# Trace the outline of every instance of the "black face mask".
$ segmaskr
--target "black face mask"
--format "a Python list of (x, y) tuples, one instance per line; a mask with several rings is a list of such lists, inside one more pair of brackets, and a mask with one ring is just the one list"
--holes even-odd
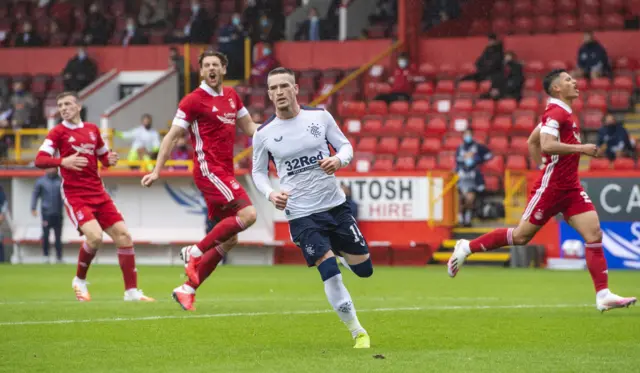
[(188, 148), (187, 149), (187, 145), (180, 145), (179, 147), (178, 145), (178, 150), (184, 152), (186, 152)]

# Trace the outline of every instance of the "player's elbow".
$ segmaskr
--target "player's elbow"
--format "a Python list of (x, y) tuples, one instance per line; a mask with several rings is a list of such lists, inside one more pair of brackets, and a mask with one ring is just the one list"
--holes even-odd
[(547, 140), (549, 139), (541, 139), (540, 144), (541, 149), (544, 153), (551, 154), (553, 151), (553, 141)]

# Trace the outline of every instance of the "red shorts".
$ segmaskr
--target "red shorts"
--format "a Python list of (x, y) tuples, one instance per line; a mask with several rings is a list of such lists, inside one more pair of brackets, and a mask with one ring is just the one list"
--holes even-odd
[(105, 194), (104, 196), (78, 197), (67, 196), (64, 200), (65, 207), (68, 215), (74, 226), (78, 229), (87, 222), (93, 220), (97, 220), (102, 229), (106, 229), (112, 226), (119, 221), (125, 221), (109, 195)]
[(528, 221), (533, 224), (542, 226), (550, 219), (559, 213), (562, 213), (565, 220), (573, 216), (586, 212), (595, 210), (593, 203), (583, 188), (579, 187), (572, 189), (559, 190), (548, 187), (540, 187), (532, 191), (522, 219)]
[(235, 178), (233, 175), (217, 175), (211, 174), (210, 178), (195, 178), (195, 184), (202, 193), (206, 203), (208, 211), (208, 218), (212, 221), (218, 221), (230, 216), (235, 216), (242, 209), (253, 204), (245, 190)]

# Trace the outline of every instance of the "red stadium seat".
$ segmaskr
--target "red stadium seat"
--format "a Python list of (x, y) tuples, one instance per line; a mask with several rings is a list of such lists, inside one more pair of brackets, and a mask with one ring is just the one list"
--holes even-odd
[(600, 0), (600, 6), (602, 14), (614, 13), (617, 14), (623, 13), (625, 9), (625, 1), (621, 0)]
[[(622, 74), (627, 75), (631, 75), (638, 67), (637, 61), (625, 56), (621, 57), (615, 58), (614, 65), (615, 73), (618, 75)], [(639, 5), (640, 4), (640, 0), (638, 0)]]
[(399, 171), (414, 171), (415, 169), (415, 157), (409, 156), (403, 156), (405, 157), (400, 157), (396, 159), (395, 169)]
[(491, 89), (492, 83), (490, 80), (484, 80), (479, 84), (478, 89), (478, 91), (481, 92), (487, 92)]
[(585, 91), (589, 88), (589, 80), (588, 80), (584, 78), (579, 78), (576, 80), (577, 86), (577, 87), (579, 90), (584, 92)]
[(579, 0), (579, 6), (580, 12), (598, 13), (600, 9), (599, 10), (600, 1), (602, 0)]
[(401, 154), (417, 155), (419, 151), (420, 146), (420, 142), (419, 138), (415, 137), (406, 137), (401, 140), (398, 150), (398, 153)]
[[(440, 65), (438, 70), (437, 77), (439, 77), (442, 79), (450, 79), (455, 78), (457, 74), (457, 70), (455, 66), (452, 64), (445, 63)], [(436, 85), (436, 90), (437, 92), (438, 88)]]
[(455, 85), (453, 81), (451, 80), (439, 80), (436, 85), (435, 92), (438, 93), (443, 93), (452, 94), (455, 90)]
[(564, 61), (556, 60), (551, 60), (547, 65), (548, 70), (561, 69), (563, 69), (568, 70), (569, 68), (568, 64)]
[(376, 149), (377, 143), (377, 141), (375, 137), (365, 137), (360, 139), (357, 146), (357, 152), (362, 153), (374, 153)]
[(534, 28), (534, 23), (532, 19), (528, 17), (522, 16), (520, 16), (514, 20), (513, 29), (513, 33), (516, 34), (531, 34), (531, 33)]
[(430, 120), (427, 125), (427, 133), (430, 135), (440, 136), (447, 132), (447, 123), (444, 119), (439, 117), (435, 117)]
[(361, 132), (362, 135), (367, 136), (375, 135), (379, 135), (383, 133), (382, 126), (382, 121), (379, 119), (368, 119), (364, 121)]
[(533, 27), (533, 32), (537, 34), (546, 34), (553, 33), (556, 28), (556, 18), (548, 15), (541, 16), (535, 17), (535, 21)]
[[(504, 35), (509, 33), (511, 31), (512, 27), (510, 20), (507, 18), (497, 18), (492, 21), (492, 29), (493, 33), (500, 35)], [(497, 13), (495, 14), (499, 14), (501, 13)]]
[(493, 153), (498, 154), (504, 154), (509, 153), (509, 149), (508, 140), (506, 136), (500, 135), (492, 135), (489, 139), (487, 146)]
[(579, 24), (575, 16), (565, 15), (563, 16), (559, 16), (556, 20), (556, 30), (558, 33), (562, 33), (577, 32), (579, 28)]
[(625, 111), (629, 109), (630, 104), (631, 100), (631, 92), (615, 90), (609, 94), (610, 103), (609, 101), (609, 107), (613, 110)]
[(499, 116), (495, 118), (494, 118), (492, 126), (492, 133), (499, 134), (505, 134), (509, 133), (512, 127), (512, 120), (510, 116)]
[(356, 117), (363, 117), (366, 112), (366, 106), (364, 102), (360, 101), (350, 101), (352, 102), (347, 101), (342, 103), (339, 107), (338, 111), (340, 116), (345, 117), (345, 116)]
[(376, 159), (373, 165), (372, 170), (373, 171), (379, 171), (377, 172), (384, 171), (392, 171), (393, 169), (393, 160), (388, 158), (384, 158), (380, 159)]
[(611, 168), (611, 163), (608, 159), (602, 158), (592, 158), (590, 161), (589, 166), (589, 170), (606, 170)]
[(594, 31), (600, 29), (602, 20), (599, 14), (587, 13), (582, 13), (580, 16), (580, 28), (587, 31)]
[(540, 91), (543, 89), (542, 83), (541, 79), (540, 79), (536, 77), (526, 77), (524, 85), (524, 89)]
[(436, 165), (436, 162), (435, 157), (431, 156), (421, 156), (418, 160), (416, 164), (416, 170), (424, 171), (429, 170), (435, 169)]
[(511, 145), (510, 149), (512, 154), (528, 154), (528, 138), (524, 136), (515, 136), (511, 138)]
[[(468, 63), (464, 63), (460, 66), (459, 73), (464, 74), (471, 74), (475, 72), (476, 72), (476, 67), (474, 63), (466, 62)], [(467, 83), (476, 83), (472, 81), (464, 81), (459, 83), (459, 85), (466, 82)]]
[(454, 102), (452, 109), (452, 112), (457, 113), (463, 112), (464, 113), (468, 113), (472, 111), (473, 107), (473, 101), (470, 99), (459, 99)]
[(512, 7), (511, 6), (511, 2), (509, 1), (499, 0), (494, 2), (492, 12), (493, 14), (498, 15), (505, 17), (509, 17), (511, 14)]
[(591, 109), (600, 110), (604, 112), (607, 108), (607, 104), (605, 96), (597, 94), (590, 94), (587, 100), (586, 105), (586, 109)]
[(420, 151), (421, 153), (432, 154), (440, 152), (441, 148), (442, 148), (441, 139), (439, 138), (434, 138), (428, 137), (430, 138), (425, 138), (422, 143)]
[(627, 158), (616, 158), (613, 163), (613, 168), (616, 170), (633, 170), (635, 167), (635, 162), (633, 159)]
[(438, 158), (436, 168), (440, 170), (454, 170), (456, 166), (455, 158), (454, 155), (441, 154)]
[(378, 115), (382, 116), (387, 114), (387, 103), (383, 101), (370, 101), (368, 104), (367, 111), (366, 115)]
[(622, 30), (624, 27), (625, 22), (623, 17), (621, 15), (617, 14), (608, 14), (603, 16), (602, 24), (602, 28), (605, 30)]
[(583, 110), (584, 106), (584, 101), (580, 98), (578, 98), (574, 100), (572, 104), (572, 108), (574, 112), (579, 112)]
[(463, 141), (461, 136), (450, 136), (446, 137), (443, 143), (443, 150), (446, 151), (456, 151), (458, 147), (462, 144)]
[(469, 93), (473, 94), (477, 92), (477, 83), (474, 81), (463, 81), (458, 84), (458, 86), (457, 91), (460, 92), (465, 93)]
[(490, 33), (491, 27), (491, 25), (488, 20), (484, 19), (474, 19), (469, 30), (469, 35), (472, 36), (477, 36), (481, 35), (484, 36)]
[(554, 14), (555, 8), (555, 1), (553, 0), (537, 0), (534, 7), (532, 11), (534, 15), (539, 16), (546, 15), (544, 16), (549, 16)]
[(590, 85), (591, 89), (598, 90), (602, 90), (606, 91), (610, 90), (611, 86), (611, 81), (607, 78), (594, 78), (593, 80), (592, 78)]
[(482, 132), (486, 133), (490, 132), (491, 125), (490, 120), (489, 118), (485, 117), (475, 117), (477, 118), (473, 118), (471, 123), (471, 127), (474, 132)]
[(630, 76), (619, 76), (615, 78), (614, 77), (613, 84), (612, 83), (613, 87), (611, 88), (617, 91), (625, 91), (631, 93), (633, 90), (633, 82)]
[(408, 134), (422, 136), (425, 134), (426, 130), (425, 120), (420, 117), (410, 117), (407, 121), (405, 128), (405, 132)]
[(504, 189), (500, 184), (500, 179), (498, 176), (494, 175), (488, 175), (486, 176), (485, 177), (485, 187), (488, 192), (490, 192), (494, 193)]
[(410, 111), (411, 115), (420, 115), (425, 116), (431, 112), (431, 106), (429, 102), (430, 101), (420, 100), (415, 100), (417, 101), (413, 101), (411, 107)]
[(521, 100), (519, 104), (519, 109), (522, 110), (529, 110), (535, 112), (533, 113), (538, 113), (540, 109), (539, 101), (537, 98), (531, 97), (526, 97), (522, 99)]
[(498, 102), (496, 110), (496, 114), (509, 114), (513, 112), (517, 107), (517, 101), (514, 99), (502, 99), (498, 101)]
[(389, 114), (394, 115), (402, 115), (404, 116), (408, 115), (409, 111), (409, 103), (405, 101), (393, 101), (389, 106)]
[(396, 137), (383, 137), (380, 141), (378, 145), (377, 153), (382, 154), (388, 154), (395, 155), (398, 151), (399, 143), (399, 139)]
[(419, 73), (421, 76), (425, 76), (427, 78), (433, 78), (436, 76), (437, 70), (435, 66), (433, 64), (429, 63), (422, 63), (419, 68)]
[(404, 121), (403, 119), (393, 118), (392, 118), (385, 120), (382, 130), (385, 135), (401, 135), (403, 131), (403, 127)]
[(545, 70), (545, 67), (542, 61), (529, 61), (525, 64), (524, 69), (526, 74), (533, 74), (538, 75), (542, 74)]
[(627, 12), (631, 15), (636, 16), (640, 16), (640, 0), (628, 0), (627, 3)]
[(503, 157), (498, 155), (499, 156), (494, 156), (491, 160), (487, 161), (481, 168), (482, 170), (488, 174), (504, 175), (504, 159)]
[(588, 129), (595, 130), (599, 129), (602, 125), (602, 120), (604, 116), (603, 111), (595, 111), (591, 110), (585, 112), (583, 118), (583, 129)]
[(527, 161), (524, 155), (508, 155), (506, 161), (505, 168), (509, 170), (527, 170), (528, 168)]
[(427, 97), (431, 95), (434, 91), (433, 84), (429, 82), (421, 82), (423, 83), (418, 83), (414, 91), (414, 96), (420, 95), (424, 95), (424, 97)]
[(514, 125), (512, 129), (512, 133), (522, 134), (523, 135), (527, 135), (531, 133), (534, 129), (536, 125), (535, 120), (533, 116), (527, 116), (520, 116), (516, 118)]
[(516, 0), (513, 4), (512, 9), (513, 15), (518, 16), (526, 16), (531, 15), (532, 11), (533, 13), (533, 8), (532, 4), (530, 0)]
[(475, 112), (482, 112), (487, 113), (492, 115), (494, 113), (495, 109), (495, 101), (493, 100), (487, 99), (484, 99), (476, 101), (474, 109)]
[(576, 12), (578, 6), (577, 5), (577, 1), (575, 0), (556, 0), (556, 8), (559, 14), (572, 14)]

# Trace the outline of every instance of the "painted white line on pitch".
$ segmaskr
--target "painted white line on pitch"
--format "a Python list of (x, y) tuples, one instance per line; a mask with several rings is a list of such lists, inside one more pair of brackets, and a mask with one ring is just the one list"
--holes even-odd
[[(108, 318), (68, 320), (32, 321), (0, 322), (0, 326), (39, 325), (72, 324), (79, 323), (125, 322), (132, 321), (146, 321), (157, 320), (180, 319), (216, 318), (237, 317), (274, 316), (299, 315), (306, 315), (332, 313), (336, 311), (324, 310), (291, 311), (273, 312), (257, 312), (235, 313), (208, 314), (172, 315), (156, 316), (121, 318)], [(585, 304), (566, 304), (544, 305), (533, 305), (521, 304), (521, 305), (467, 306), (461, 305), (421, 307), (376, 308), (372, 309), (361, 309), (356, 312), (390, 312), (413, 311), (461, 310), (516, 309), (569, 308), (578, 308), (592, 306)]]

